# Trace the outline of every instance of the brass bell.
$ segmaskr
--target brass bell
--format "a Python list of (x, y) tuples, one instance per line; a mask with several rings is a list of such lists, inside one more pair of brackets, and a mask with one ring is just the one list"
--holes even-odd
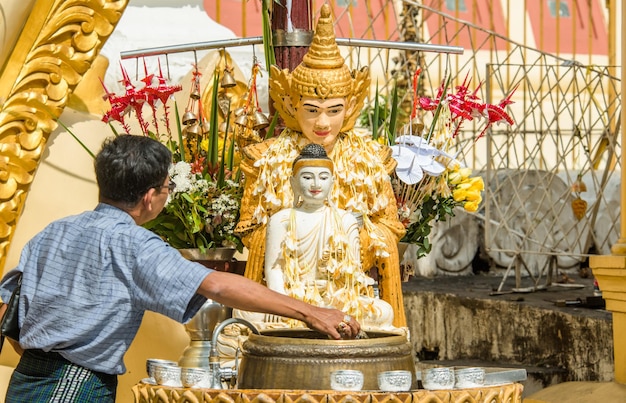
[(224, 68), (224, 74), (220, 83), (221, 87), (224, 88), (230, 88), (236, 86), (236, 81), (232, 74), (228, 68)]
[(200, 125), (199, 125), (195, 123), (190, 125), (185, 128), (185, 132), (188, 134), (195, 135), (200, 135), (201, 131), (200, 129)]
[(207, 120), (205, 119), (202, 120), (202, 121), (198, 123), (199, 127), (201, 133), (206, 134), (210, 133), (209, 132), (210, 126)]
[(190, 94), (190, 98), (197, 100), (201, 98), (201, 96), (200, 92), (196, 89), (194, 89)]
[(260, 130), (265, 128), (269, 126), (270, 123), (268, 119), (265, 114), (264, 114), (260, 111), (256, 111), (254, 114), (253, 120), (253, 124), (252, 128), (255, 130)]
[(234, 123), (243, 126), (247, 126), (248, 122), (248, 115), (244, 113), (240, 115), (234, 120)]
[(232, 112), (235, 117), (238, 117), (245, 113), (245, 107), (240, 107), (238, 108), (237, 108)]
[(184, 125), (188, 125), (196, 123), (198, 119), (197, 120), (197, 116), (194, 113), (190, 111), (187, 111), (183, 114), (182, 118), (182, 122)]
[(229, 132), (232, 131), (232, 127), (230, 127), (226, 121), (223, 121), (219, 126), (219, 132), (224, 133), (225, 133), (228, 128)]

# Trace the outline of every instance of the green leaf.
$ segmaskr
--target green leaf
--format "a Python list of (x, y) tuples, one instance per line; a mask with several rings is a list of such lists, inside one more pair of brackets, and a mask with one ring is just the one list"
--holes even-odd
[(274, 136), (275, 129), (277, 124), (278, 124), (278, 113), (275, 113), (266, 132), (265, 139), (266, 139), (270, 138)]
[(375, 140), (379, 137), (378, 131), (379, 123), (379, 106), (380, 108), (379, 101), (379, 90), (378, 83), (377, 81), (376, 86), (374, 105), (374, 112), (372, 124), (372, 135)]
[(108, 122), (108, 125), (112, 131), (114, 135), (114, 136), (118, 136), (119, 134), (115, 127), (114, 126), (111, 122)]
[(398, 94), (398, 89), (396, 83), (394, 85), (392, 93), (391, 108), (389, 120), (389, 128), (388, 133), (389, 145), (394, 145), (396, 136), (396, 128), (398, 117), (398, 108), (399, 104), (398, 99), (399, 99)]
[(178, 139), (180, 157), (180, 161), (186, 161), (185, 156), (184, 144), (183, 139), (183, 134), (178, 107), (176, 100), (174, 102), (175, 117), (176, 125), (177, 125)]
[(218, 123), (218, 109), (219, 107), (218, 100), (219, 74), (216, 70), (213, 77), (213, 84), (211, 101), (210, 122), (208, 162), (212, 168), (217, 167), (218, 161), (218, 144), (219, 138)]
[[(232, 174), (234, 167), (234, 163), (235, 153), (234, 155), (235, 147), (235, 137), (234, 132), (231, 137), (230, 142), (228, 157), (228, 169)], [(226, 127), (225, 134), (224, 143), (225, 145), (229, 134), (230, 130), (231, 105), (229, 101), (228, 106), (226, 122)]]
[[(274, 51), (270, 17), (270, 9), (269, 4), (272, 0), (262, 0), (262, 34), (264, 51), (266, 66), (267, 71), (270, 72), (270, 66), (275, 65), (276, 61)], [(279, 6), (282, 4), (277, 2)]]
[(447, 79), (446, 84), (439, 99), (439, 102), (435, 111), (433, 119), (433, 123), (430, 128), (426, 142), (429, 143), (432, 136), (434, 132), (436, 124), (439, 120), (438, 120), (440, 112), (443, 106), (443, 100), (445, 99), (451, 80), (452, 76), (450, 75)]

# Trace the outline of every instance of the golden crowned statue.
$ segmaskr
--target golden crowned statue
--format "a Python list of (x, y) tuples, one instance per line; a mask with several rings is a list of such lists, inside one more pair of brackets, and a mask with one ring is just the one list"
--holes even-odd
[(322, 8), (311, 45), (301, 64), (291, 73), (272, 65), (270, 79), (270, 95), (286, 126), (279, 136), (246, 147), (242, 152), (242, 161), (240, 167), (245, 175), (245, 184), (240, 221), (236, 229), (242, 236), (249, 253), (245, 276), (263, 284), (266, 229), (268, 218), (279, 210), (293, 206), (294, 198), (289, 179), (292, 173), (292, 163), (306, 144), (313, 142), (323, 145), (334, 164), (335, 179), (331, 193), (331, 199), (335, 205), (354, 214), (360, 220), (361, 261), (363, 270), (373, 273), (378, 280), (380, 298), (388, 302), (394, 310), (394, 327), (407, 327), (403, 303), (397, 244), (405, 230), (398, 218), (396, 202), (389, 177), (396, 164), (391, 155), (391, 149), (373, 140), (371, 134), (354, 128), (355, 123), (369, 88), (370, 80), (367, 67), (352, 72), (345, 63), (336, 43), (330, 8), (326, 3)]

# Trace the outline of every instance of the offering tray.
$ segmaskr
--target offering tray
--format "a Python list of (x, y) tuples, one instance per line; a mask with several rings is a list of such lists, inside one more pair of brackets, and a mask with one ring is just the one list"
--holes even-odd
[(523, 385), (516, 383), (505, 385), (466, 389), (431, 391), (420, 389), (404, 392), (361, 391), (353, 392), (326, 390), (233, 389), (195, 389), (170, 387), (157, 385), (137, 384), (132, 388), (135, 403), (283, 403), (303, 402), (310, 403), (430, 403), (434, 402), (449, 403), (465, 403), (469, 402), (482, 403), (521, 403)]

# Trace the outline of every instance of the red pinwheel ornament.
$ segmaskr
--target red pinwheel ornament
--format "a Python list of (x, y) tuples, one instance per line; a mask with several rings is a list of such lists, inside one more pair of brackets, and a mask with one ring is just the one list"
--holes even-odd
[(100, 80), (102, 86), (105, 92), (103, 99), (108, 100), (111, 105), (111, 110), (104, 114), (102, 120), (103, 122), (108, 123), (114, 120), (119, 122), (127, 133), (130, 132), (130, 128), (125, 121), (124, 115), (128, 113), (129, 107), (128, 103), (128, 99), (125, 95), (123, 96), (119, 96), (109, 91), (102, 80)]
[(161, 103), (165, 105), (170, 97), (175, 93), (182, 90), (182, 85), (168, 85), (166, 79), (163, 75), (160, 60), (158, 64), (159, 70), (159, 74), (157, 77), (157, 83), (158, 83), (156, 87), (149, 87), (148, 91), (151, 97), (158, 99)]
[(159, 61), (159, 75), (155, 78), (155, 74), (149, 74), (144, 59), (144, 77), (140, 80), (144, 85), (141, 89), (137, 89), (130, 79), (124, 67), (120, 64), (123, 78), (121, 81), (126, 89), (124, 95), (117, 95), (109, 91), (101, 79), (101, 83), (105, 91), (103, 99), (108, 100), (111, 105), (111, 109), (103, 115), (102, 121), (108, 123), (112, 121), (116, 121), (120, 123), (126, 132), (130, 133), (131, 129), (125, 121), (125, 115), (132, 111), (136, 114), (137, 120), (144, 135), (149, 135), (149, 126), (148, 122), (144, 120), (142, 113), (143, 106), (147, 103), (151, 107), (153, 117), (152, 121), (157, 134), (159, 130), (157, 115), (157, 102), (161, 101), (164, 109), (165, 123), (169, 135), (171, 135), (167, 102), (172, 94), (182, 89), (181, 85), (169, 86), (164, 78)]
[(158, 124), (157, 113), (155, 102), (152, 96), (150, 95), (149, 88), (151, 88), (154, 78), (154, 74), (148, 74), (146, 63), (144, 58), (143, 62), (144, 66), (144, 77), (140, 81), (144, 82), (144, 87), (139, 90), (138, 92), (152, 110), (152, 118), (153, 124), (157, 133), (159, 132)]
[[(144, 78), (146, 85), (143, 90), (146, 97), (146, 101), (153, 111), (154, 123), (158, 133), (158, 126), (156, 117), (157, 105), (157, 101), (161, 102), (163, 106), (165, 123), (167, 131), (171, 136), (171, 131), (169, 121), (169, 108), (166, 101), (176, 92), (182, 90), (182, 85), (168, 85), (166, 80), (163, 75), (160, 60), (158, 61), (159, 73), (157, 77), (157, 83), (154, 87), (154, 75), (148, 76), (146, 70), (146, 78)], [(144, 71), (145, 67), (145, 60), (144, 63)]]
[[(483, 113), (485, 109), (486, 105), (479, 102), (480, 99), (477, 94), (482, 84), (482, 81), (471, 93), (469, 90), (469, 85), (471, 81), (468, 73), (462, 84), (456, 87), (457, 93), (450, 96), (454, 101), (450, 101), (454, 106), (453, 115), (457, 110), (459, 116), (465, 119), (470, 120), (483, 117)], [(451, 105), (451, 111), (453, 109)]]
[(146, 100), (144, 95), (141, 91), (137, 91), (135, 86), (132, 83), (124, 67), (120, 64), (122, 72), (123, 78), (121, 82), (125, 85), (125, 93), (124, 97), (128, 107), (132, 108), (135, 112), (137, 120), (143, 133), (146, 135), (148, 134), (148, 123), (143, 119), (142, 112), (143, 105)]
[(477, 101), (480, 99), (477, 94), (479, 89), (482, 85), (482, 81), (474, 90), (471, 94), (468, 95), (465, 101), (466, 110), (474, 117), (477, 118), (484, 116), (484, 112), (486, 105)]
[(513, 120), (510, 116), (504, 109), (507, 105), (511, 104), (515, 101), (511, 101), (512, 96), (518, 88), (519, 84), (513, 88), (513, 89), (499, 104), (495, 105), (491, 104), (486, 106), (486, 110), (488, 121), (487, 125), (481, 132), (478, 137), (479, 138), (483, 136), (488, 127), (489, 127), (493, 124), (500, 123), (505, 123), (511, 125), (515, 122)]
[(439, 103), (439, 99), (438, 98), (433, 100), (433, 99), (426, 97), (420, 97), (419, 99), (419, 103), (421, 108), (427, 111), (434, 111), (437, 107)]
[[(455, 126), (452, 136), (454, 139), (460, 130), (462, 125), (465, 121), (486, 118), (487, 123), (478, 136), (477, 139), (483, 136), (487, 129), (494, 123), (506, 123), (512, 125), (514, 121), (503, 108), (512, 103), (511, 98), (517, 87), (512, 90), (510, 94), (497, 105), (488, 104), (480, 102), (478, 95), (482, 82), (470, 93), (469, 86), (471, 80), (468, 72), (462, 84), (455, 87), (455, 93), (445, 94), (446, 84), (445, 78), (438, 89), (436, 98), (424, 97), (419, 97), (419, 105), (423, 110), (435, 112), (441, 103), (446, 104), (450, 112), (450, 116), (451, 120)], [(417, 105), (414, 100), (414, 109), (412, 115), (415, 116), (415, 109)]]
[(508, 115), (504, 109), (506, 106), (511, 104), (515, 101), (511, 101), (512, 96), (518, 87), (519, 86), (515, 86), (513, 90), (497, 105), (488, 105), (487, 110), (489, 122), (492, 124), (497, 123), (507, 123), (511, 125), (514, 123), (512, 118)]

